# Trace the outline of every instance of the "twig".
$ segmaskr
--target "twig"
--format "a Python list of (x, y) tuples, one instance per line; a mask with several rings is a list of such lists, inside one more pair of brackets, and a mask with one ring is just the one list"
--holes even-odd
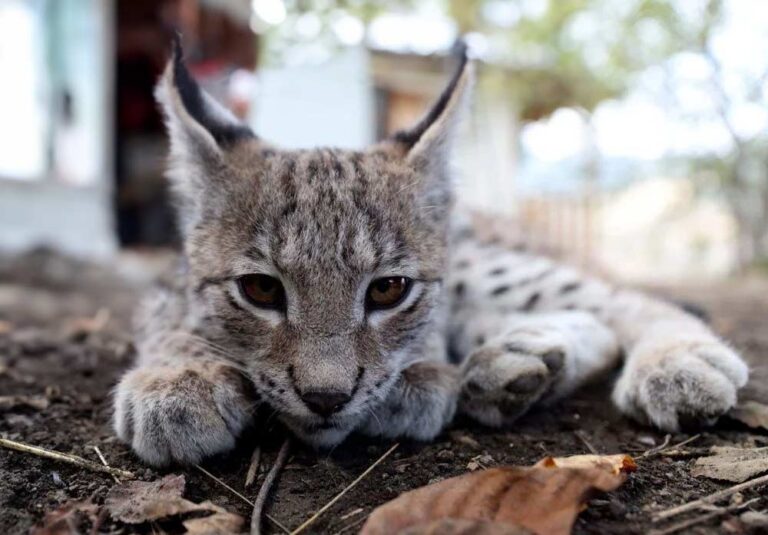
[(723, 508), (716, 508), (715, 510), (691, 519), (677, 523), (664, 529), (658, 530), (652, 530), (648, 535), (668, 535), (688, 528), (701, 523), (708, 521), (724, 514), (745, 508), (762, 499), (761, 497), (757, 497), (740, 504), (731, 505), (731, 506)]
[(664, 443), (660, 446), (647, 451), (639, 458), (647, 458), (659, 455), (666, 455), (672, 452), (680, 452), (679, 448), (688, 444), (698, 439), (703, 435), (697, 434), (689, 438), (673, 445), (669, 446), (670, 435), (666, 435)]
[(690, 443), (701, 438), (702, 434), (697, 434), (683, 441), (673, 445), (668, 448), (670, 449), (677, 449)]
[(63, 462), (93, 471), (112, 475), (127, 479), (134, 479), (135, 475), (128, 471), (99, 464), (71, 454), (66, 454), (2, 438), (0, 438), (0, 446), (10, 449), (35, 455), (46, 458)]
[[(98, 447), (98, 446), (94, 445), (92, 447), (96, 453), (102, 463), (105, 467), (109, 467), (109, 465), (104, 456)], [(115, 482), (119, 484), (121, 483), (120, 479), (116, 476), (113, 474), (112, 476)]]
[(656, 456), (666, 457), (676, 459), (681, 459), (705, 456), (711, 454), (710, 448), (706, 448), (676, 449), (671, 449), (669, 448), (657, 453)]
[(366, 515), (350, 523), (346, 526), (335, 532), (333, 535), (341, 535), (363, 523), (369, 517)]
[(342, 498), (345, 494), (367, 476), (371, 471), (388, 457), (400, 444), (396, 443), (371, 465), (359, 476), (332, 499), (298, 527), (292, 531), (290, 535), (296, 535), (302, 532), (314, 522), (326, 511)]
[(590, 452), (594, 455), (599, 455), (598, 451), (590, 442), (587, 438), (585, 433), (580, 430), (573, 432), (584, 444)]
[(260, 462), (261, 449), (258, 445), (254, 450), (251, 457), (251, 461), (247, 472), (245, 484), (245, 488), (247, 489), (254, 483), (259, 468)]
[(671, 439), (671, 434), (666, 434), (663, 442), (661, 445), (653, 447), (647, 450), (641, 455), (637, 459), (647, 458), (646, 457), (655, 455), (658, 452), (665, 449), (668, 446)]
[(355, 516), (359, 514), (365, 510), (362, 508), (358, 508), (354, 510), (339, 517), (340, 520), (345, 520), (353, 516)]
[[(252, 507), (254, 506), (254, 502), (249, 499), (219, 478), (214, 475), (200, 466), (198, 465), (192, 465), (201, 472), (228, 490)], [(265, 515), (265, 517), (282, 531), (287, 534), (290, 534), (290, 529), (274, 518), (269, 515)]]
[(690, 511), (715, 502), (721, 499), (743, 490), (759, 486), (764, 484), (768, 484), (768, 474), (760, 477), (744, 482), (711, 494), (703, 498), (662, 511), (654, 515), (653, 521), (656, 522)]
[(290, 438), (286, 438), (281, 447), (274, 463), (266, 475), (255, 500), (250, 525), (250, 531), (251, 535), (260, 535), (261, 531), (261, 519), (264, 507), (271, 488), (287, 460), (290, 448)]

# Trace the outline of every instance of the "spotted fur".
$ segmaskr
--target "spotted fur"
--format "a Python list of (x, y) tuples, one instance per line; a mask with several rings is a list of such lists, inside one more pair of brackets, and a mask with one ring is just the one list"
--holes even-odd
[[(627, 356), (613, 399), (621, 410), (665, 429), (676, 429), (683, 419), (711, 419), (731, 407), (748, 374), (744, 362), (699, 320), (670, 305), (580, 274), (551, 260), (482, 240), (452, 209), (448, 157), (455, 126), (467, 99), (473, 68), (463, 55), (458, 71), (435, 106), (416, 127), (360, 152), (336, 149), (282, 150), (265, 143), (202, 92), (186, 71), (178, 48), (157, 89), (171, 139), (169, 178), (175, 192), (184, 239), (184, 262), (173, 287), (155, 291), (140, 311), (137, 335), (138, 361), (116, 386), (115, 431), (147, 463), (193, 462), (231, 448), (259, 405), (266, 404), (295, 435), (318, 448), (336, 445), (354, 431), (375, 436), (431, 439), (460, 411), (490, 426), (508, 425), (536, 403), (557, 399), (616, 363), (622, 350)], [(286, 311), (257, 308), (241, 295), (236, 280), (254, 272), (279, 278), (286, 290)], [(402, 275), (415, 281), (409, 295), (392, 310), (368, 311), (364, 305), (365, 292), (372, 279)], [(342, 392), (349, 400), (331, 416), (318, 415), (305, 401), (307, 391)]]

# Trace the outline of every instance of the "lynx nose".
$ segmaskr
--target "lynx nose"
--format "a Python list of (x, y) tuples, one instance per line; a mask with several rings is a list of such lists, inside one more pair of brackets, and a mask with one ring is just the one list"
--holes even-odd
[(343, 392), (323, 391), (311, 391), (301, 395), (301, 398), (310, 410), (323, 417), (327, 417), (339, 411), (344, 405), (350, 401), (351, 396)]

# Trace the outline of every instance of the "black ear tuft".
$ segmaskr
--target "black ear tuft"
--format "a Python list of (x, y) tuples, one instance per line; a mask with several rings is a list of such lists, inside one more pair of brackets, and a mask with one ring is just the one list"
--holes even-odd
[(466, 43), (459, 38), (454, 45), (452, 53), (453, 58), (457, 61), (457, 66), (451, 79), (427, 114), (421, 119), (417, 125), (407, 130), (402, 130), (395, 133), (393, 137), (395, 141), (404, 145), (408, 148), (413, 147), (430, 127), (433, 124), (445, 113), (451, 99), (455, 92), (468, 64), (468, 52)]
[(184, 62), (184, 57), (180, 33), (175, 33), (173, 41), (173, 49), (172, 60), (174, 85), (184, 107), (191, 117), (195, 120), (209, 132), (220, 146), (231, 145), (240, 140), (257, 137), (247, 126), (218, 118), (211, 111), (199, 86), (188, 70)]

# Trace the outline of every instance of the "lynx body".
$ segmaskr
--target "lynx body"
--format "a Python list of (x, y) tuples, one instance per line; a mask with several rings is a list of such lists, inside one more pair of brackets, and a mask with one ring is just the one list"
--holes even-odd
[(328, 149), (289, 151), (267, 145), (200, 90), (184, 67), (179, 45), (156, 90), (171, 138), (170, 180), (178, 202), (184, 264), (171, 286), (157, 289), (140, 309), (136, 339), (138, 361), (115, 388), (116, 433), (148, 464), (191, 463), (232, 448), (259, 404), (267, 404), (298, 438), (317, 447), (334, 446), (353, 432), (386, 437), (434, 438), (459, 410), (489, 426), (507, 426), (534, 404), (554, 401), (624, 359), (613, 397), (616, 407), (631, 417), (673, 431), (686, 422), (709, 422), (735, 405), (738, 388), (747, 382), (748, 369), (739, 356), (698, 319), (669, 304), (579, 273), (544, 257), (482, 240), (452, 207), (449, 155), (456, 124), (465, 108), (472, 79), (472, 65), (463, 56), (458, 71), (434, 106), (419, 124), (363, 151)]

